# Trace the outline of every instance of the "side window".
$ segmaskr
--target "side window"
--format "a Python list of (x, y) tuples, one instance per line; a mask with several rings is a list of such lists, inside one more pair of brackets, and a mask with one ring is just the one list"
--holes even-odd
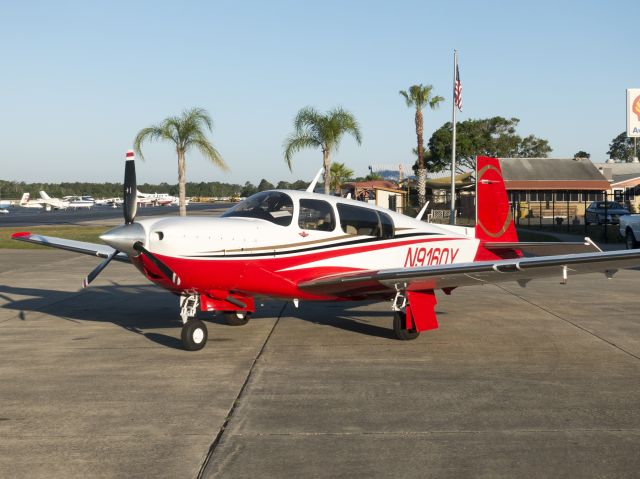
[(381, 212), (377, 212), (380, 218), (382, 229), (382, 239), (389, 239), (394, 237), (394, 225), (391, 217), (385, 213)]
[(340, 218), (341, 227), (344, 232), (351, 235), (355, 235), (378, 236), (380, 230), (377, 212), (371, 209), (338, 203), (338, 211)]
[(305, 199), (300, 199), (300, 206), (298, 224), (300, 228), (308, 230), (331, 231), (335, 230), (335, 217), (333, 209), (329, 203), (321, 200)]
[(337, 206), (340, 219), (340, 224), (343, 231), (348, 234), (355, 235), (375, 236), (386, 239), (393, 238), (394, 232), (394, 227), (393, 222), (390, 216), (384, 213), (375, 210), (339, 203)]

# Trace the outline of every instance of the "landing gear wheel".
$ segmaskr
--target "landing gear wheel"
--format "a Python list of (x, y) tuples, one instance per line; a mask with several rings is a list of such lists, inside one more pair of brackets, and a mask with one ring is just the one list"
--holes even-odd
[(394, 312), (393, 326), (393, 330), (397, 339), (405, 341), (410, 340), (417, 338), (420, 333), (418, 331), (406, 329), (406, 313), (399, 311)]
[(235, 326), (241, 326), (247, 324), (249, 320), (249, 313), (245, 311), (228, 311), (223, 313), (225, 320), (228, 325)]
[(190, 319), (183, 325), (181, 333), (182, 344), (187, 351), (196, 351), (201, 349), (206, 345), (208, 334), (206, 326), (202, 321), (195, 319)]
[(635, 238), (634, 234), (631, 230), (627, 229), (625, 237), (626, 248), (629, 249), (635, 249), (639, 246), (638, 242)]

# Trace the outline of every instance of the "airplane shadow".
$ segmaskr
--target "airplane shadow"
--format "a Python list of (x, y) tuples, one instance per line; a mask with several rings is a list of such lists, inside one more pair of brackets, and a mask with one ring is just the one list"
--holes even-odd
[[(121, 285), (114, 282), (107, 286), (93, 286), (80, 292), (57, 291), (52, 289), (14, 287), (7, 285), (0, 285), (0, 299), (5, 302), (0, 308), (17, 311), (18, 320), (28, 321), (41, 312), (72, 322), (84, 321), (109, 322), (135, 334), (141, 334), (151, 341), (164, 346), (183, 350), (179, 337), (150, 331), (164, 328), (179, 329), (182, 325), (179, 315), (177, 298), (152, 285)], [(16, 294), (24, 298), (12, 299)]]
[[(15, 310), (19, 320), (28, 321), (41, 312), (71, 322), (85, 321), (106, 322), (114, 324), (134, 334), (140, 334), (150, 341), (169, 348), (183, 349), (179, 334), (182, 323), (179, 317), (178, 298), (153, 285), (123, 285), (113, 282), (109, 285), (92, 286), (84, 290), (70, 292), (30, 287), (24, 288), (0, 284), (0, 309)], [(298, 311), (289, 303), (283, 308), (283, 301), (264, 301), (266, 308), (260, 308), (254, 317), (283, 315), (344, 330), (353, 333), (395, 340), (392, 328), (393, 313), (387, 303), (382, 303), (379, 309), (362, 309), (366, 305), (376, 302), (333, 302), (305, 303)], [(201, 312), (198, 318), (210, 323), (227, 325), (221, 315), (214, 316)], [(385, 318), (384, 326), (374, 324), (375, 318)], [(172, 329), (172, 335), (160, 333), (157, 329)], [(223, 341), (226, 339), (213, 337), (209, 341)]]
[[(349, 332), (398, 341), (392, 329), (393, 312), (389, 302), (371, 301), (365, 302), (330, 302), (306, 303), (303, 311), (298, 314), (292, 308), (288, 308), (288, 315), (307, 322), (329, 326)], [(362, 310), (364, 305), (376, 304), (380, 307), (375, 310), (368, 309)], [(383, 317), (384, 325), (375, 324), (371, 321)], [(447, 312), (437, 312), (439, 317)]]

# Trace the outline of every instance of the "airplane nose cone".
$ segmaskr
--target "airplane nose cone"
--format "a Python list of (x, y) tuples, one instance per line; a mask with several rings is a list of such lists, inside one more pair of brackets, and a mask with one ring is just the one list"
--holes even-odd
[(137, 242), (141, 242), (144, 246), (146, 242), (146, 237), (144, 228), (139, 223), (132, 223), (119, 226), (106, 232), (100, 236), (100, 239), (113, 248), (131, 255), (137, 255), (138, 253), (133, 249), (133, 245)]

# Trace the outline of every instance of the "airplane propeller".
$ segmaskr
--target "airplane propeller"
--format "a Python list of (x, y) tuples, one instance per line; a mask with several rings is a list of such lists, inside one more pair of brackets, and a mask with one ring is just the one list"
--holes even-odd
[(180, 278), (173, 270), (143, 246), (144, 234), (144, 229), (141, 224), (134, 223), (137, 210), (137, 189), (134, 152), (130, 150), (126, 154), (124, 185), (123, 215), (125, 224), (112, 229), (100, 236), (103, 241), (113, 247), (114, 251), (85, 277), (82, 284), (83, 288), (87, 287), (106, 267), (120, 252), (144, 254), (158, 269), (168, 279), (175, 285), (180, 285)]
[(125, 224), (131, 224), (134, 222), (137, 210), (137, 189), (134, 152), (129, 149), (126, 154), (124, 185), (124, 194), (123, 211)]

